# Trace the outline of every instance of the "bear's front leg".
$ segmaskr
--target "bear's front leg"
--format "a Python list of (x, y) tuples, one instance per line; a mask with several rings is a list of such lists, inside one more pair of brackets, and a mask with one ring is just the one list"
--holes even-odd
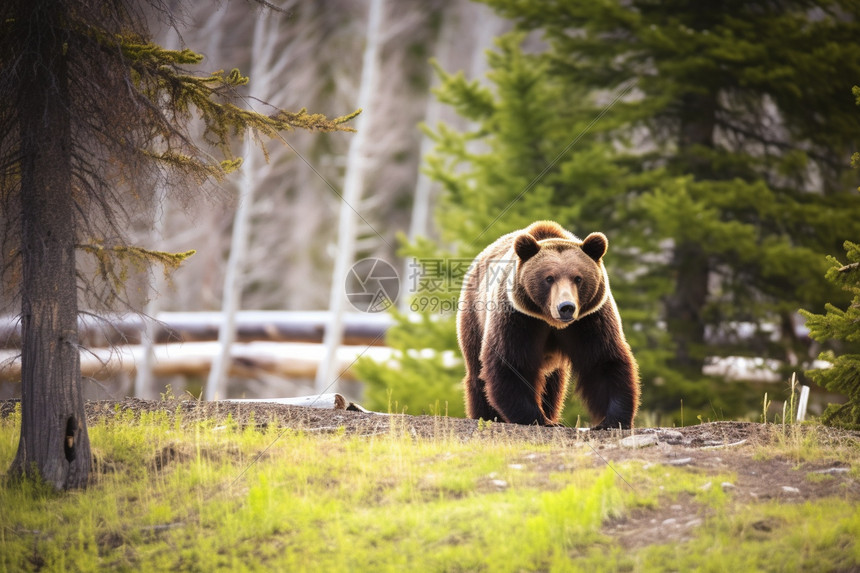
[(467, 376), (464, 384), (466, 392), (466, 412), (468, 417), (474, 419), (482, 419), (488, 421), (502, 421), (503, 417), (493, 408), (488, 400), (487, 395), (485, 382), (478, 378), (473, 378)]
[(594, 430), (620, 429), (626, 430), (631, 428), (633, 423), (633, 409), (631, 404), (623, 400), (612, 398), (609, 401), (605, 416), (601, 422), (592, 428)]
[(595, 365), (595, 367), (582, 370), (579, 374), (578, 390), (587, 408), (597, 422), (593, 429), (597, 430), (610, 429), (631, 429), (636, 412), (638, 399), (638, 381), (635, 375), (635, 365), (625, 360), (614, 360)]
[(540, 371), (550, 327), (542, 321), (512, 310), (506, 311), (497, 311), (489, 314), (482, 341), (480, 358), (481, 368), (480, 378), (485, 382), (485, 392), (490, 404), (507, 423), (553, 425), (541, 408), (542, 395), (546, 381)]
[(490, 403), (506, 422), (528, 425), (554, 425), (544, 414), (539, 405), (539, 401), (543, 384), (534, 382), (538, 379), (538, 369), (522, 363), (516, 364), (512, 360), (501, 355), (496, 355), (483, 361), (482, 377), (486, 383), (485, 390)]

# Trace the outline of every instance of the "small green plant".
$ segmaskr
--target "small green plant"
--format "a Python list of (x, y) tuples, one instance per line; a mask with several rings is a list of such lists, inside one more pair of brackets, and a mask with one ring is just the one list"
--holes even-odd
[(772, 402), (768, 400), (768, 394), (766, 391), (764, 394), (762, 409), (761, 423), (766, 424), (767, 422), (767, 414), (769, 409)]
[(797, 423), (798, 405), (797, 401), (799, 396), (798, 388), (799, 382), (795, 373), (793, 373), (789, 381), (789, 390), (790, 394), (788, 400), (783, 402), (782, 415), (782, 423), (784, 427), (787, 424), (793, 424)]
[(175, 396), (172, 389), (172, 385), (167, 384), (165, 388), (164, 392), (160, 393), (160, 397), (161, 401), (172, 401), (177, 400)]

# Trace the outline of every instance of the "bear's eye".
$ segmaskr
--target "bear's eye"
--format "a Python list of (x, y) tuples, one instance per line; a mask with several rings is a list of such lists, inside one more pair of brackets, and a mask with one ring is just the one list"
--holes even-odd
[(553, 276), (547, 276), (545, 279), (546, 283), (550, 284), (554, 283), (554, 279), (555, 280)]
[(582, 281), (582, 277), (580, 276), (576, 276), (574, 279), (574, 283), (577, 285), (581, 284)]

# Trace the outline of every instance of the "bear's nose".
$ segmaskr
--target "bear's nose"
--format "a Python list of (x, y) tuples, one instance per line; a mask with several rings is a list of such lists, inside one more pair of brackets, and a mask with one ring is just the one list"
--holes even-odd
[(571, 320), (574, 316), (576, 309), (575, 303), (568, 301), (560, 303), (557, 307), (558, 312), (561, 320), (566, 321)]

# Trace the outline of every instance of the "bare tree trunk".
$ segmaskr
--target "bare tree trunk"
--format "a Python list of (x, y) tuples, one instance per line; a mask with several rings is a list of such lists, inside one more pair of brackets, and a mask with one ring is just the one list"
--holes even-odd
[(77, 333), (77, 297), (75, 255), (77, 213), (72, 190), (71, 139), (71, 115), (67, 64), (64, 52), (68, 43), (66, 28), (68, 24), (63, 3), (47, 0), (23, 0), (17, 5), (15, 31), (20, 34), (22, 82), (19, 102), (21, 157), (22, 249), (22, 420), (19, 446), (9, 473), (39, 477), (59, 489), (84, 487), (88, 480), (91, 458), (82, 391)]
[(255, 150), (250, 136), (246, 142), (244, 160), (242, 168), (242, 183), (234, 220), (230, 252), (225, 276), (222, 306), (222, 321), (219, 332), (220, 351), (216, 356), (209, 374), (204, 397), (207, 400), (214, 400), (220, 397), (221, 390), (230, 367), (230, 353), (236, 334), (236, 313), (240, 306), (243, 283), (242, 276), (248, 241), (248, 223), (253, 202), (255, 181), (253, 175)]
[[(240, 185), (237, 209), (235, 213), (231, 238), (231, 246), (225, 273), (222, 295), (222, 314), (218, 337), (220, 347), (218, 355), (214, 358), (210, 368), (204, 395), (205, 399), (212, 400), (217, 397), (230, 368), (230, 355), (236, 332), (235, 317), (241, 298), (241, 266), (244, 261), (244, 253), (247, 243), (246, 228), (252, 200), (252, 189), (249, 185), (253, 165), (249, 155), (253, 152), (249, 133), (243, 153), (242, 181)], [(209, 20), (209, 25), (217, 29), (219, 39), (223, 29), (227, 8), (222, 6)], [(256, 32), (263, 15), (259, 14), (254, 28)], [(210, 50), (215, 51), (218, 46), (211, 42)], [(256, 37), (251, 41), (256, 44)]]
[[(155, 347), (157, 333), (159, 329), (155, 319), (161, 309), (161, 292), (165, 283), (164, 274), (154, 273), (153, 283), (149, 287), (150, 296), (145, 309), (145, 315), (141, 340), (143, 351), (140, 362), (136, 368), (134, 387), (134, 396), (143, 399), (154, 399), (158, 397), (154, 387), (154, 378), (153, 371), (155, 356)], [(161, 250), (164, 239), (167, 218), (169, 213), (167, 189), (166, 182), (160, 182), (156, 192), (155, 209), (161, 212), (155, 214), (153, 229), (151, 234), (152, 242), (156, 249)], [(180, 40), (177, 31), (173, 28), (169, 28), (164, 43), (164, 48), (176, 50), (180, 49)]]
[[(412, 243), (419, 237), (427, 237), (429, 228), (431, 199), (434, 182), (419, 166), (409, 228), (409, 239)], [(436, 60), (444, 64), (448, 59), (448, 54), (454, 38), (450, 37), (456, 27), (451, 23), (450, 10), (442, 15), (442, 20), (436, 40)], [(414, 258), (407, 258), (404, 262), (403, 273), (401, 277), (401, 290), (399, 299), (401, 312), (406, 312), (409, 307), (410, 299), (417, 282), (413, 276), (417, 271)], [(428, 128), (434, 129), (439, 119), (440, 103), (432, 93), (428, 93), (425, 107), (424, 122)], [(428, 134), (424, 133), (421, 139), (419, 154), (420, 162), (431, 153), (435, 144), (433, 140)], [(435, 73), (431, 71), (430, 74), (435, 77)]]
[[(137, 366), (134, 387), (134, 396), (143, 399), (153, 399), (157, 397), (153, 385), (153, 364), (155, 353), (154, 347), (158, 329), (156, 319), (161, 307), (159, 297), (164, 284), (163, 275), (155, 273), (154, 282), (150, 289), (150, 300), (147, 302), (141, 339), (143, 350), (141, 361)], [(166, 208), (166, 190), (162, 184), (157, 190), (156, 207), (162, 210), (161, 214), (155, 218), (152, 235), (154, 243), (158, 244), (163, 241), (165, 222), (168, 212)]]
[[(219, 333), (220, 350), (214, 361), (209, 374), (204, 396), (206, 400), (214, 400), (220, 397), (225, 380), (230, 369), (231, 349), (236, 337), (236, 314), (240, 307), (244, 280), (244, 266), (247, 259), (250, 230), (249, 225), (254, 202), (255, 189), (266, 176), (269, 167), (258, 165), (258, 155), (251, 134), (248, 134), (243, 156), (242, 173), (237, 209), (234, 218), (230, 252), (225, 277), (222, 304), (222, 321)], [(272, 80), (282, 75), (286, 62), (286, 58), (278, 58), (279, 54), (275, 48), (278, 37), (278, 14), (261, 11), (256, 18), (253, 34), (250, 72), (249, 77), (260, 87), (256, 90), (264, 99), (272, 95), (270, 85)]]
[(338, 244), (332, 280), (329, 305), (330, 317), (324, 336), (325, 355), (317, 372), (315, 387), (316, 393), (336, 392), (336, 355), (342, 339), (342, 319), (345, 303), (345, 284), (349, 265), (353, 263), (356, 237), (356, 221), (354, 209), (358, 206), (362, 195), (367, 154), (366, 149), (371, 110), (371, 101), (378, 88), (379, 59), (378, 54), (381, 22), (385, 5), (384, 0), (371, 0), (369, 12), (365, 47), (363, 57), (358, 103), (364, 111), (357, 118), (356, 128), (357, 132), (350, 141), (344, 183), (343, 196), (339, 211)]

